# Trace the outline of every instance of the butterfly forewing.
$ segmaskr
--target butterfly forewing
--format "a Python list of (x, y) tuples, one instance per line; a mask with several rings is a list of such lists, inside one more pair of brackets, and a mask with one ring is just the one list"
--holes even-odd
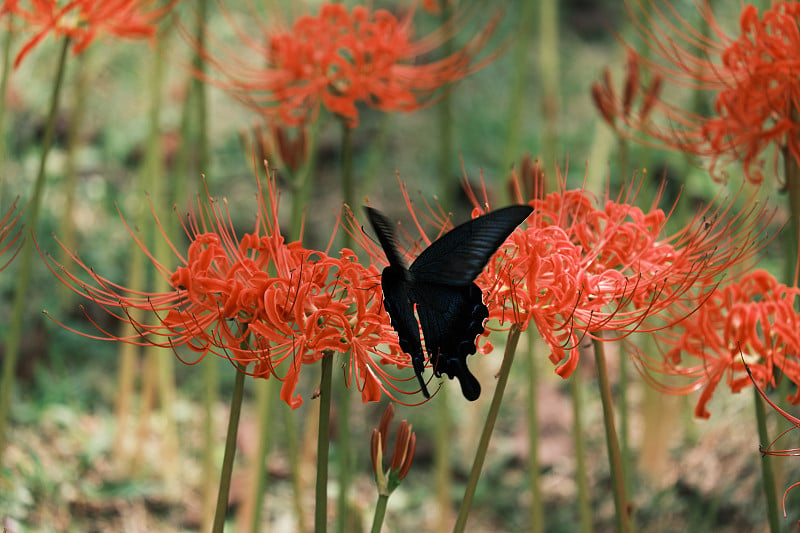
[(434, 242), (418, 256), (409, 269), (415, 281), (429, 282), (450, 285), (468, 285), (478, 276), (494, 253), (520, 223), (530, 215), (533, 209), (526, 205), (516, 205), (497, 210), (457, 226)]
[(364, 207), (367, 213), (371, 223), (377, 235), (389, 263), (393, 265), (401, 267), (405, 270), (405, 263), (397, 250), (394, 234), (394, 228), (387, 218), (375, 209), (368, 207)]

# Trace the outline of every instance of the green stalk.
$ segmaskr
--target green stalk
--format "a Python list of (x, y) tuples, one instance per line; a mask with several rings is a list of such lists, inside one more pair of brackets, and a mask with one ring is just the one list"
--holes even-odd
[(528, 328), (528, 341), (529, 376), (528, 407), (529, 442), (529, 470), (532, 498), (530, 508), (529, 521), (531, 533), (542, 533), (544, 529), (544, 510), (539, 461), (538, 446), (540, 435), (540, 430), (538, 416), (538, 403), (537, 399), (539, 389), (538, 370), (536, 360), (535, 339), (536, 341), (535, 328)]
[(468, 515), (473, 501), (476, 488), (485, 459), (492, 433), (497, 419), (505, 388), (507, 384), (521, 331), (517, 326), (513, 325), (510, 330), (495, 390), (481, 437), (478, 446), (471, 471), (468, 479), (464, 497), (461, 504), (453, 533), (459, 533), (465, 530)]
[[(445, 531), (452, 517), (451, 497), (452, 491), (452, 414), (449, 408), (447, 389), (442, 387), (437, 395), (436, 414), (434, 457), (435, 487), (438, 512), (438, 530)], [(438, 161), (438, 194), (445, 209), (450, 209), (454, 205), (452, 181), (453, 175), (453, 115), (452, 88), (447, 86), (440, 102), (437, 104), (439, 148)], [(449, 1), (438, 1), (441, 8), (440, 20), (443, 33), (449, 36), (453, 34), (453, 3)], [(442, 57), (450, 57), (454, 52), (455, 44), (452, 38), (446, 40), (442, 45)]]
[[(206, 84), (197, 76), (190, 76), (188, 84), (188, 96), (185, 103), (181, 126), (183, 138), (190, 141), (182, 144), (175, 175), (173, 199), (177, 201), (177, 194), (186, 194), (190, 175), (192, 184), (199, 184), (201, 174), (209, 172), (209, 147), (207, 127), (208, 102), (206, 94)], [(209, 530), (213, 519), (211, 512), (216, 485), (214, 478), (215, 472), (215, 451), (217, 443), (214, 428), (214, 407), (217, 401), (220, 377), (218, 361), (213, 358), (208, 358), (202, 362), (203, 391), (202, 398), (204, 417), (203, 425), (204, 443), (202, 463), (203, 472), (204, 502), (203, 531)], [(200, 55), (199, 50), (205, 49), (205, 28), (208, 12), (208, 0), (197, 0), (195, 23), (196, 21), (195, 35), (198, 45), (195, 49), (193, 59), (193, 66), (200, 74), (204, 73), (206, 66)]]
[(382, 525), (385, 517), (387, 506), (389, 496), (385, 494), (380, 494), (377, 502), (372, 525), (371, 530), (372, 533), (381, 533)]
[(434, 437), (435, 441), (434, 452), (434, 468), (436, 499), (439, 506), (438, 525), (437, 530), (442, 531), (446, 530), (451, 520), (451, 489), (452, 485), (451, 478), (452, 436), (452, 417), (449, 406), (447, 387), (442, 387), (437, 394), (436, 403), (436, 420)]
[(558, 19), (558, 4), (556, 0), (542, 0), (540, 4), (539, 37), (540, 63), (540, 71), (543, 95), (543, 115), (544, 119), (542, 145), (542, 154), (546, 176), (554, 177), (556, 164), (558, 139), (558, 127), (561, 85), (559, 79), (560, 75), (559, 56), (560, 48), (558, 29), (560, 25)]
[[(348, 530), (347, 526), (348, 508), (348, 497), (351, 480), (350, 425), (350, 397), (348, 389), (343, 381), (341, 386), (337, 388), (338, 425), (337, 440), (339, 483), (339, 490), (337, 502), (336, 529), (337, 533), (344, 533)], [(342, 189), (345, 203), (352, 209), (354, 205), (355, 187), (353, 176), (353, 154), (352, 129), (342, 120)], [(352, 248), (351, 236), (347, 232), (343, 232), (343, 247)], [(344, 356), (351, 357), (350, 352)]]
[[(162, 91), (166, 64), (165, 57), (168, 36), (163, 29), (155, 43), (152, 59), (148, 116), (149, 125), (142, 179), (145, 189), (149, 192), (153, 208), (157, 214), (171, 213), (173, 202), (167, 186), (168, 182), (164, 166), (164, 154), (162, 142), (161, 117)], [(156, 379), (156, 387), (161, 413), (164, 418), (164, 442), (162, 453), (164, 464), (161, 474), (167, 485), (169, 493), (176, 493), (180, 490), (178, 477), (179, 459), (179, 444), (174, 412), (176, 391), (175, 386), (175, 358), (170, 350), (154, 345), (145, 347), (145, 356), (153, 361), (153, 367), (156, 371), (155, 375), (145, 374), (144, 379)], [(164, 237), (153, 216), (146, 217), (141, 233), (152, 245), (153, 256), (162, 264), (167, 265), (174, 261), (169, 243)], [(167, 293), (171, 288), (168, 281), (159, 275), (149, 281), (156, 293)], [(173, 224), (173, 228), (165, 230), (170, 234), (177, 233), (177, 226)]]
[[(6, 350), (3, 366), (2, 380), (0, 382), (0, 458), (4, 454), (6, 442), (6, 428), (8, 421), (10, 408), (11, 390), (23, 332), (23, 321), (29, 296), (27, 292), (30, 281), (34, 245), (31, 238), (27, 238), (22, 246), (19, 258), (20, 266), (15, 289), (11, 320), (6, 341)], [(56, 74), (51, 95), (49, 111), (42, 146), (42, 150), (33, 192), (27, 209), (28, 215), (26, 223), (27, 228), (32, 231), (36, 230), (38, 221), (42, 195), (44, 187), (46, 163), (53, 141), (56, 119), (66, 65), (67, 52), (70, 42), (69, 38), (63, 38), (58, 58)]]
[(513, 71), (506, 124), (508, 124), (506, 145), (498, 175), (502, 177), (508, 174), (509, 165), (516, 161), (520, 154), (520, 140), (524, 116), (523, 105), (526, 100), (530, 77), (531, 69), (528, 63), (532, 39), (536, 32), (532, 30), (535, 20), (537, 3), (532, 1), (521, 2), (518, 24), (515, 35), (516, 42), (513, 55)]
[(576, 466), (575, 474), (578, 494), (578, 503), (581, 531), (585, 533), (591, 533), (593, 529), (593, 520), (589, 494), (588, 471), (586, 461), (586, 449), (585, 430), (583, 420), (582, 380), (576, 371), (569, 379), (569, 384), (573, 405), (573, 434), (575, 450)]
[(607, 368), (603, 340), (594, 339), (593, 344), (595, 353), (603, 412), (609, 462), (614, 498), (616, 514), (616, 530), (620, 533), (628, 533), (630, 529), (624, 481), (624, 475), (621, 454), (615, 425), (610, 383)]
[[(779, 508), (772, 459), (769, 455), (764, 455), (761, 459), (762, 484), (766, 501), (766, 511), (770, 529), (770, 533), (780, 533)], [(759, 437), (759, 442), (764, 443), (770, 442), (766, 425), (766, 414), (764, 404), (757, 389), (753, 386), (756, 419)]]
[(233, 469), (239, 423), (244, 390), (244, 383), (245, 377), (244, 368), (238, 368), (236, 372), (233, 394), (231, 399), (230, 412), (225, 448), (214, 521), (212, 533), (223, 533), (227, 511), (231, 478)]
[[(90, 69), (89, 64), (90, 50), (86, 49), (77, 59), (76, 68), (77, 72), (74, 93), (73, 108), (69, 118), (68, 133), (68, 142), (65, 161), (65, 177), (61, 193), (64, 200), (64, 209), (59, 226), (59, 238), (63, 246), (58, 251), (58, 262), (62, 265), (70, 264), (70, 254), (76, 250), (76, 231), (73, 214), (77, 187), (78, 187), (77, 152), (80, 141), (80, 132), (86, 105), (87, 87)], [(67, 284), (58, 284), (57, 291), (59, 312), (67, 311), (71, 306), (74, 294)], [(63, 361), (57, 361), (58, 369), (63, 371)]]
[(302, 500), (303, 486), (300, 471), (300, 448), (298, 442), (296, 425), (292, 410), (283, 406), (281, 410), (284, 416), (286, 442), (288, 450), (289, 462), (293, 492), (293, 504), (295, 513), (297, 520), (297, 530), (303, 532), (307, 531), (305, 524), (305, 507)]
[(333, 354), (327, 351), (322, 358), (321, 365), (320, 408), (318, 430), (317, 457), (317, 466), (315, 520), (315, 533), (322, 533), (326, 531), (327, 525), (327, 494), (329, 447), (329, 439), (332, 379)]
[[(787, 148), (783, 150), (784, 173), (790, 213), (789, 234), (785, 237), (787, 250), (785, 279), (788, 285), (794, 284), (794, 273), (799, 260), (798, 253), (798, 242), (800, 242), (800, 164)], [(800, 124), (800, 110), (793, 109), (790, 118), (796, 124)]]
[(271, 441), (270, 437), (274, 431), (274, 421), (272, 411), (272, 406), (274, 395), (274, 379), (258, 380), (256, 391), (257, 415), (259, 423), (259, 435), (258, 448), (254, 457), (252, 472), (255, 482), (252, 492), (254, 503), (249, 531), (256, 533), (261, 530), (261, 513), (263, 497), (266, 488), (267, 474), (265, 470), (266, 458)]
[(4, 169), (6, 146), (5, 147), (6, 132), (5, 123), (8, 81), (9, 73), (11, 69), (11, 48), (13, 33), (13, 21), (10, 14), (6, 14), (6, 22), (5, 35), (2, 46), (2, 70), (0, 73), (0, 170), (0, 199), (2, 199), (3, 189), (6, 174)]

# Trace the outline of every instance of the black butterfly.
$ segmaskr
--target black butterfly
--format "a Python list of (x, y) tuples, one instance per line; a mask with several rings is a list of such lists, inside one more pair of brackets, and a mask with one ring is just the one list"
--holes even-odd
[(449, 378), (458, 377), (464, 396), (472, 402), (480, 396), (480, 384), (467, 368), (466, 357), (476, 352), (475, 338), (484, 332), (483, 324), (489, 315), (481, 290), (474, 282), (493, 254), (521, 222), (534, 210), (528, 205), (516, 205), (494, 211), (458, 226), (442, 236), (421, 253), (407, 270), (396, 247), (393, 227), (386, 217), (373, 208), (364, 207), (390, 264), (382, 272), (381, 281), (386, 309), (390, 316), (392, 326), (398, 334), (401, 349), (411, 356), (416, 375), (426, 398), (430, 397), (423, 377), (425, 358), (419, 332), (421, 326), (428, 358), (437, 377), (447, 373)]

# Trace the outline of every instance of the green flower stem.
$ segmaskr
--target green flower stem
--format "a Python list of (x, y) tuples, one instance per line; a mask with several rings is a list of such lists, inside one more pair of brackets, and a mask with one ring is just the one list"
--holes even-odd
[[(447, 391), (443, 387), (437, 395), (435, 410), (436, 421), (434, 439), (435, 443), (433, 465), (435, 480), (435, 495), (438, 512), (437, 530), (445, 531), (451, 522), (452, 512), (451, 496), (452, 492), (451, 456), (452, 422), (453, 415), (450, 410)], [(452, 96), (453, 86), (445, 88), (441, 99), (436, 106), (439, 148), (438, 161), (438, 194), (442, 205), (449, 210), (454, 204), (453, 196), (456, 189), (452, 186), (453, 170), (453, 107)], [(454, 33), (453, 20), (453, 3), (449, 1), (439, 1), (440, 11), (440, 26), (444, 34), (449, 36)], [(449, 57), (454, 53), (455, 43), (451, 37), (442, 44), (442, 57)]]
[[(6, 427), (9, 416), (12, 383), (20, 348), (26, 304), (29, 300), (28, 289), (32, 267), (33, 249), (33, 240), (29, 238), (24, 241), (18, 260), (20, 264), (14, 296), (11, 321), (6, 342), (6, 349), (0, 386), (0, 458), (4, 454), (6, 442)], [(66, 65), (67, 52), (70, 42), (69, 38), (63, 38), (57, 64), (56, 75), (51, 95), (49, 112), (41, 149), (41, 155), (33, 192), (27, 208), (28, 216), (26, 225), (29, 230), (35, 230), (37, 226), (45, 178), (46, 163), (53, 141), (56, 119)]]
[(506, 346), (495, 390), (481, 437), (478, 446), (471, 471), (468, 479), (464, 497), (461, 504), (453, 533), (460, 533), (465, 530), (467, 518), (474, 498), (476, 488), (485, 459), (492, 433), (496, 422), (514, 358), (521, 331), (515, 324), (509, 332)]
[(451, 505), (452, 481), (451, 471), (452, 439), (452, 417), (449, 407), (447, 388), (442, 386), (437, 394), (435, 409), (436, 422), (434, 433), (434, 474), (436, 499), (439, 509), (437, 531), (445, 531), (449, 526), (452, 515)]
[(283, 417), (285, 429), (286, 443), (288, 450), (289, 462), (292, 486), (293, 490), (293, 504), (297, 522), (297, 530), (302, 532), (307, 531), (305, 520), (305, 506), (302, 499), (303, 491), (303, 484), (301, 479), (299, 459), (300, 455), (300, 448), (298, 444), (296, 422), (292, 410), (282, 406)]
[[(539, 384), (535, 345), (536, 337), (536, 328), (528, 328), (529, 385), (528, 398), (528, 420), (529, 470), (532, 498), (530, 507), (529, 521), (531, 533), (542, 533), (544, 529), (544, 509), (541, 482), (538, 447), (540, 436), (540, 430), (538, 416), (538, 399)], [(533, 4), (533, 1), (525, 4)]]
[[(787, 147), (783, 152), (785, 188), (788, 198), (790, 214), (789, 231), (786, 244), (788, 252), (786, 259), (786, 281), (788, 285), (794, 283), (794, 275), (799, 258), (798, 243), (800, 239), (800, 163), (790, 152)], [(796, 124), (800, 122), (800, 110), (793, 109), (789, 118)]]
[(230, 412), (224, 456), (221, 474), (213, 528), (213, 533), (223, 533), (227, 511), (231, 478), (234, 462), (238, 429), (244, 390), (245, 373), (243, 368), (237, 368), (230, 408)]
[(327, 523), (327, 495), (328, 473), (330, 416), (331, 402), (333, 354), (326, 351), (321, 362), (321, 380), (319, 396), (320, 400), (320, 408), (318, 430), (317, 459), (316, 498), (315, 515), (315, 533), (322, 533), (326, 531)]
[(621, 454), (615, 426), (610, 383), (607, 368), (603, 340), (594, 339), (593, 344), (595, 353), (604, 419), (609, 460), (615, 505), (617, 530), (620, 533), (628, 533), (630, 529), (624, 481), (624, 475)]
[(558, 0), (542, 0), (539, 4), (540, 8), (539, 27), (540, 72), (542, 88), (544, 126), (541, 144), (542, 155), (546, 176), (556, 176), (555, 169), (558, 145), (560, 96), (561, 90), (559, 56), (561, 49), (558, 30), (561, 26), (558, 21)]
[[(337, 533), (343, 533), (347, 532), (348, 500), (351, 476), (350, 429), (350, 396), (349, 391), (344, 380), (336, 390), (337, 396), (338, 419), (337, 448), (339, 483), (339, 491), (337, 500), (336, 529)], [(341, 149), (342, 165), (342, 191), (345, 203), (353, 210), (355, 198), (355, 186), (353, 178), (353, 152), (352, 129), (342, 120), (342, 145)], [(352, 248), (352, 238), (346, 230), (343, 234), (343, 247)], [(350, 357), (349, 352), (345, 357)]]
[[(778, 497), (776, 493), (776, 484), (774, 475), (772, 458), (766, 455), (761, 458), (762, 483), (767, 505), (766, 510), (770, 529), (770, 533), (780, 533), (780, 528)], [(766, 443), (770, 442), (768, 435), (766, 424), (766, 414), (764, 404), (757, 389), (753, 386), (756, 419), (760, 443)]]
[(266, 458), (271, 442), (271, 437), (274, 433), (274, 424), (272, 404), (275, 396), (274, 386), (275, 378), (260, 380), (256, 385), (256, 397), (257, 415), (259, 423), (259, 433), (258, 448), (254, 457), (252, 468), (253, 468), (254, 484), (252, 494), (254, 501), (249, 531), (256, 533), (262, 529), (261, 518), (262, 503), (267, 483), (267, 471), (262, 471), (266, 462)]
[(2, 199), (3, 189), (6, 174), (4, 169), (6, 145), (5, 144), (5, 134), (6, 130), (5, 125), (8, 79), (12, 64), (11, 57), (11, 48), (13, 33), (13, 21), (10, 15), (6, 14), (6, 22), (5, 35), (3, 39), (2, 50), (2, 70), (0, 73), (0, 168), (3, 170), (0, 174), (0, 199)]
[(583, 419), (582, 381), (578, 373), (574, 373), (569, 380), (569, 386), (573, 404), (573, 434), (575, 450), (576, 466), (575, 475), (578, 494), (578, 503), (581, 531), (587, 533), (593, 532), (593, 520), (589, 494), (588, 473), (586, 462), (586, 448), (585, 431)]
[(380, 494), (377, 502), (372, 525), (371, 530), (372, 533), (380, 533), (385, 516), (387, 507), (388, 499), (389, 496), (384, 494)]
[(537, 33), (531, 30), (535, 22), (537, 2), (528, 1), (522, 3), (515, 35), (515, 45), (513, 55), (513, 69), (507, 118), (507, 137), (504, 155), (498, 175), (502, 177), (506, 175), (510, 164), (519, 157), (520, 143), (524, 114), (523, 104), (529, 99), (528, 91), (530, 87), (531, 71), (529, 60), (532, 38)]

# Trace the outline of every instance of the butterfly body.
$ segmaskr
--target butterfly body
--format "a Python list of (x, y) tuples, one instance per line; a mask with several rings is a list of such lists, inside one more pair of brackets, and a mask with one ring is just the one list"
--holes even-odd
[[(484, 332), (483, 324), (489, 315), (481, 289), (473, 282), (499, 246), (532, 211), (529, 206), (519, 205), (498, 210), (464, 223), (445, 234), (421, 253), (407, 269), (396, 247), (392, 225), (382, 214), (371, 208), (365, 208), (390, 264), (382, 272), (381, 282), (384, 295), (384, 304), (398, 337), (401, 349), (411, 356), (415, 372), (424, 395), (430, 397), (423, 377), (426, 352), (436, 377), (446, 374), (450, 378), (458, 378), (465, 398), (475, 400), (480, 396), (480, 384), (467, 368), (466, 357), (476, 352), (475, 339)], [(420, 328), (425, 342), (424, 351), (420, 334)]]

